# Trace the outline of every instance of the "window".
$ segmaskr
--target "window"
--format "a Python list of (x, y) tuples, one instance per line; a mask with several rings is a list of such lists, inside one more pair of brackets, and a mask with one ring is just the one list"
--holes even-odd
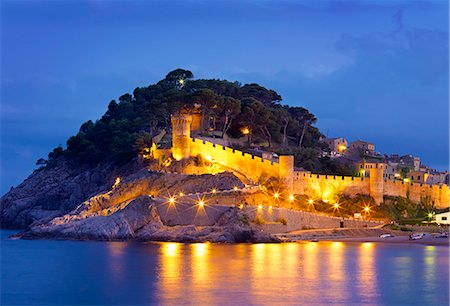
[(441, 220), (443, 221), (447, 220), (447, 217), (442, 217)]

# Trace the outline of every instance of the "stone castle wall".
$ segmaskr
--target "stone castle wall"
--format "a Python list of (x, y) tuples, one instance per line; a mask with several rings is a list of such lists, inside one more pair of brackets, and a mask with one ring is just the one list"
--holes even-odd
[(259, 179), (264, 176), (278, 176), (280, 165), (281, 164), (267, 160), (260, 157), (227, 147), (202, 140), (192, 138), (190, 146), (190, 155), (193, 156), (201, 155), (206, 159), (223, 165), (229, 167), (242, 174), (253, 181), (258, 182)]
[(344, 176), (325, 175), (313, 174), (295, 171), (294, 174), (293, 187), (294, 193), (307, 195), (313, 199), (318, 199), (332, 201), (334, 196), (338, 194), (343, 194), (349, 196), (355, 196), (359, 194), (369, 194), (369, 186), (370, 182), (368, 178)]
[(429, 196), (437, 208), (450, 207), (450, 191), (447, 185), (442, 186), (411, 183), (406, 183), (399, 181), (383, 180), (383, 170), (384, 164), (378, 163), (371, 167), (369, 177), (355, 177), (311, 174), (306, 172), (294, 171), (294, 161), (293, 156), (280, 156), (278, 163), (250, 154), (211, 142), (190, 137), (190, 128), (192, 116), (172, 116), (173, 134), (173, 143), (172, 154), (177, 160), (191, 156), (201, 155), (208, 160), (225, 166), (255, 182), (259, 182), (261, 178), (276, 177), (281, 179), (290, 194), (305, 194), (314, 199), (319, 199), (327, 201), (333, 201), (335, 196), (339, 194), (354, 196), (359, 194), (372, 196), (377, 204), (381, 204), (384, 195), (408, 197), (415, 202), (419, 202), (424, 196)]
[[(401, 181), (382, 180), (382, 174), (377, 175), (375, 168), (371, 173), (372, 177), (360, 177), (325, 175), (321, 175), (298, 171), (286, 171), (291, 162), (291, 158), (282, 163), (272, 162), (256, 156), (206, 141), (191, 138), (190, 151), (191, 156), (201, 155), (205, 158), (231, 168), (256, 182), (262, 177), (278, 176), (292, 186), (290, 189), (293, 194), (304, 194), (314, 199), (333, 201), (333, 197), (339, 194), (351, 196), (362, 195), (369, 195), (373, 197), (378, 204), (382, 202), (382, 195), (407, 197), (415, 202), (420, 202), (421, 198), (428, 195), (435, 204), (437, 208), (444, 208), (449, 206), (450, 200), (450, 191), (447, 185), (442, 186), (412, 183), (405, 183)], [(287, 178), (292, 172), (292, 179)], [(382, 168), (377, 170), (382, 173)]]

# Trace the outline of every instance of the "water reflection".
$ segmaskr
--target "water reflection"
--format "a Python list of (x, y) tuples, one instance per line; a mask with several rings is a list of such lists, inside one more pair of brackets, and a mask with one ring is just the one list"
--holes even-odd
[(191, 287), (190, 291), (199, 297), (201, 296), (202, 300), (198, 300), (199, 302), (204, 300), (205, 301), (209, 301), (209, 292), (208, 288), (210, 284), (210, 260), (209, 253), (210, 243), (196, 243), (190, 245), (191, 261), (190, 266), (192, 275), (191, 282)]
[(361, 297), (361, 302), (368, 303), (376, 296), (377, 292), (377, 270), (375, 264), (375, 244), (370, 242), (360, 243), (358, 258), (358, 277), (359, 281), (358, 284), (359, 293)]
[(424, 250), (424, 273), (425, 283), (428, 289), (432, 289), (431, 286), (436, 280), (435, 278), (436, 276), (436, 247), (434, 246), (426, 246)]
[(124, 268), (123, 257), (127, 247), (127, 243), (125, 242), (120, 242), (114, 241), (116, 242), (112, 242), (108, 243), (108, 250), (110, 255), (109, 262), (110, 270), (112, 275), (115, 279), (119, 280), (123, 278), (125, 273)]
[[(237, 301), (242, 304), (271, 304), (275, 302), (310, 304), (332, 303), (341, 304), (383, 304), (383, 295), (394, 295), (392, 301), (405, 301), (410, 295), (415, 293), (410, 281), (413, 276), (411, 271), (417, 263), (400, 248), (383, 255), (383, 248), (373, 243), (348, 244), (340, 242), (309, 243), (217, 245), (206, 243), (185, 244), (171, 243), (160, 244), (160, 270), (157, 293), (160, 304), (179, 304), (187, 300), (194, 304), (227, 304)], [(423, 275), (413, 275), (423, 279), (432, 295), (439, 280), (436, 276), (436, 249), (427, 246), (423, 251)], [(383, 287), (390, 282), (394, 282), (395, 290), (390, 290)], [(381, 259), (385, 266), (378, 266)], [(433, 301), (440, 301), (435, 296)]]
[(161, 286), (161, 290), (164, 290), (164, 294), (161, 295), (161, 298), (167, 303), (174, 303), (179, 300), (182, 300), (183, 296), (182, 272), (183, 268), (182, 265), (184, 260), (181, 252), (182, 244), (178, 243), (173, 243), (169, 242), (160, 244), (161, 258), (160, 267), (160, 276), (159, 281)]
[(326, 295), (329, 299), (330, 303), (335, 300), (346, 300), (348, 295), (346, 283), (345, 280), (348, 276), (345, 270), (345, 259), (353, 259), (344, 257), (345, 248), (345, 244), (342, 242), (331, 242), (330, 247), (328, 251), (328, 262), (327, 269), (328, 277)]

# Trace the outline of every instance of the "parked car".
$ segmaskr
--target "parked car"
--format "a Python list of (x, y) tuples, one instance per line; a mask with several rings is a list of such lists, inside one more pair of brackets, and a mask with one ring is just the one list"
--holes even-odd
[(380, 238), (388, 238), (395, 237), (391, 234), (388, 233), (380, 235)]

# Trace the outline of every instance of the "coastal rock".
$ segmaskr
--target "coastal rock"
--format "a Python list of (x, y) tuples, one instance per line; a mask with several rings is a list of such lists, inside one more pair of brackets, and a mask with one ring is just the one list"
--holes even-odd
[(46, 224), (42, 224), (30, 227), (32, 228), (23, 234), (23, 238), (43, 237), (64, 239), (93, 240), (125, 240), (134, 239), (136, 231), (149, 224), (155, 229), (159, 229), (163, 226), (156, 209), (153, 205), (151, 199), (147, 196), (141, 196), (131, 201), (122, 209), (110, 215), (105, 216), (101, 215), (95, 215), (83, 218), (68, 215), (56, 218)]
[(137, 160), (135, 160), (121, 167), (115, 167), (111, 163), (105, 162), (99, 164), (95, 167), (87, 168), (79, 168), (73, 165), (62, 156), (47, 165), (35, 171), (23, 182), (15, 188), (13, 188), (0, 199), (0, 214), (1, 228), (9, 228), (22, 229), (30, 225), (34, 222), (44, 222), (56, 216), (60, 216), (72, 210), (88, 198), (102, 191), (110, 188), (114, 181), (115, 177), (129, 174), (135, 172), (142, 167)]

